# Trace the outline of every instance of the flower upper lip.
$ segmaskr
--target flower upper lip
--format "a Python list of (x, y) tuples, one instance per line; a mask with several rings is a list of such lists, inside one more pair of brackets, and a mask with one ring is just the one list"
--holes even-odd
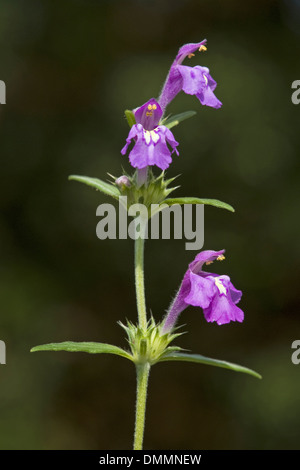
[(184, 45), (180, 48), (176, 57), (173, 63), (173, 65), (177, 65), (182, 63), (185, 58), (191, 54), (193, 54), (196, 50), (200, 50), (207, 42), (206, 38), (205, 39), (198, 43), (188, 43)]
[(152, 98), (140, 107), (134, 110), (135, 119), (137, 124), (141, 124), (146, 130), (153, 130), (158, 124), (161, 118), (163, 113), (160, 105), (156, 99)]

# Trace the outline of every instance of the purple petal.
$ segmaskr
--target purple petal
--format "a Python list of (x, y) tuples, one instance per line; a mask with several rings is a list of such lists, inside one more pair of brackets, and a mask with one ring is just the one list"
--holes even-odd
[(182, 87), (183, 91), (188, 94), (192, 95), (196, 95), (199, 100), (200, 100), (201, 104), (216, 108), (220, 108), (222, 104), (216, 97), (213, 92), (217, 85), (210, 75), (208, 67), (194, 66), (196, 67), (182, 66), (182, 65), (177, 67), (180, 72), (183, 80)]
[(201, 277), (203, 276), (195, 274), (192, 272), (190, 272), (190, 280), (191, 284), (189, 293), (184, 300), (187, 304), (200, 307), (204, 309), (204, 308), (208, 308), (213, 298), (216, 293), (216, 287), (214, 282), (212, 279)]
[(131, 164), (134, 168), (142, 169), (148, 166), (148, 148), (149, 148), (145, 143), (141, 137), (140, 139), (138, 139), (134, 146), (129, 155), (129, 160)]
[(182, 89), (185, 93), (192, 95), (197, 94), (207, 87), (208, 81), (207, 75), (209, 74), (209, 70), (205, 67), (197, 66), (193, 67), (180, 65), (178, 68), (183, 80)]
[(166, 144), (167, 143), (159, 142), (156, 146), (152, 145), (149, 147), (148, 154), (148, 165), (155, 165), (159, 167), (159, 168), (163, 170), (167, 169), (172, 161), (171, 154), (170, 150), (169, 149)]
[(202, 105), (204, 105), (218, 109), (222, 106), (222, 102), (215, 96), (212, 90), (208, 87), (206, 87), (206, 88), (199, 92), (196, 96), (198, 98)]
[(208, 82), (208, 87), (213, 91), (214, 91), (217, 85), (217, 82), (213, 79), (209, 73), (207, 74), (205, 74), (207, 78)]
[(223, 295), (216, 294), (208, 308), (204, 310), (204, 314), (205, 318), (208, 322), (212, 322), (216, 321), (218, 325), (229, 323), (231, 321), (235, 321), (242, 322), (244, 319), (244, 315), (243, 311), (232, 302), (226, 295), (222, 294)]
[(178, 156), (179, 154), (179, 153), (176, 147), (180, 144), (175, 140), (173, 133), (167, 127), (163, 126), (158, 126), (157, 128), (164, 137), (166, 142), (168, 142), (172, 149), (172, 151), (175, 151)]
[(138, 134), (142, 132), (142, 126), (140, 125), (133, 125), (130, 130), (127, 138), (125, 146), (122, 148), (121, 153), (123, 155), (125, 155), (129, 146), (131, 142), (131, 140), (136, 138)]
[(137, 124), (141, 124), (147, 130), (153, 130), (158, 124), (162, 116), (162, 110), (158, 102), (153, 98), (147, 102), (143, 105), (135, 110), (134, 112)]
[(229, 284), (229, 290), (232, 301), (236, 304), (239, 302), (242, 296), (242, 291), (235, 288), (231, 282)]

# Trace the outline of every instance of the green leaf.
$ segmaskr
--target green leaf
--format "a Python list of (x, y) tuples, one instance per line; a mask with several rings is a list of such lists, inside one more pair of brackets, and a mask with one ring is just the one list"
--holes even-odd
[(69, 341), (65, 342), (57, 343), (52, 343), (36, 346), (32, 348), (30, 352), (43, 351), (57, 351), (80, 352), (84, 352), (92, 354), (101, 354), (101, 353), (118, 355), (119, 356), (132, 360), (131, 355), (124, 350), (116, 346), (104, 343), (90, 342), (76, 342)]
[(158, 362), (173, 361), (183, 361), (204, 364), (229, 369), (238, 372), (246, 373), (260, 379), (263, 377), (256, 372), (251, 369), (232, 363), (225, 361), (210, 358), (197, 354), (192, 354), (177, 352), (171, 352), (171, 353), (164, 355)]
[(234, 208), (230, 205), (224, 202), (214, 199), (203, 199), (191, 197), (182, 197), (180, 198), (172, 198), (166, 199), (160, 204), (166, 204), (170, 206), (176, 204), (200, 204), (211, 205), (220, 208), (228, 210), (232, 212), (235, 212)]
[(120, 193), (119, 189), (115, 186), (111, 184), (105, 182), (99, 179), (85, 176), (72, 175), (67, 179), (80, 182), (92, 187), (108, 195), (117, 199), (119, 198), (120, 194)]
[(132, 110), (125, 110), (125, 116), (130, 127), (132, 127), (135, 123), (136, 125), (136, 121), (135, 116)]
[(163, 121), (163, 125), (169, 128), (170, 129), (175, 126), (177, 125), (184, 120), (185, 120), (195, 115), (197, 113), (194, 111), (188, 111), (170, 117)]

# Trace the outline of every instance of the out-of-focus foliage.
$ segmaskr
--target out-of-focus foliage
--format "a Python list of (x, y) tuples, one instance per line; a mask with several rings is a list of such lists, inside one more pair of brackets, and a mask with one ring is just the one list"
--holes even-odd
[[(235, 207), (235, 214), (205, 206), (205, 249), (226, 249), (226, 260), (216, 268), (222, 273), (228, 273), (236, 286), (244, 292), (240, 307), (245, 311), (245, 323), (220, 326), (205, 323), (201, 310), (189, 307), (180, 318), (189, 332), (178, 340), (178, 344), (197, 353), (243, 364), (263, 374), (262, 381), (228, 371), (196, 365), (168, 363), (155, 366), (151, 375), (145, 441), (146, 448), (210, 449), (299, 448), (299, 404), (300, 367), (291, 363), (291, 342), (300, 337), (299, 289), (299, 123), (300, 106), (291, 104), (291, 83), (299, 77), (299, 12), (296, 2), (264, 0), (215, 2), (186, 0), (144, 1), (48, 0), (41, 2), (22, 0), (0, 3), (0, 78), (7, 84), (7, 105), (0, 105), (0, 141), (1, 161), (0, 184), (0, 338), (7, 344), (7, 365), (0, 366), (0, 448), (5, 449), (90, 448), (106, 449), (131, 448), (134, 418), (135, 372), (131, 364), (112, 356), (59, 353), (28, 353), (35, 344), (66, 341), (95, 341), (127, 346), (117, 321), (136, 320), (133, 280), (133, 241), (98, 240), (95, 233), (97, 204), (108, 201), (106, 196), (66, 178), (71, 174), (82, 174), (106, 180), (106, 172), (122, 175), (121, 166), (130, 171), (127, 158), (119, 155), (129, 129), (123, 113), (158, 95), (169, 67), (182, 44), (208, 38), (208, 51), (191, 59), (190, 65), (207, 65), (218, 84), (216, 95), (224, 103), (220, 111), (200, 106), (195, 97), (179, 94), (167, 110), (174, 115), (192, 109), (198, 114), (173, 129), (181, 151), (168, 171), (169, 178), (181, 173), (175, 198), (187, 195), (224, 200)], [(157, 320), (161, 319), (194, 253), (184, 250), (184, 240), (154, 240), (146, 243), (146, 281), (148, 305)]]

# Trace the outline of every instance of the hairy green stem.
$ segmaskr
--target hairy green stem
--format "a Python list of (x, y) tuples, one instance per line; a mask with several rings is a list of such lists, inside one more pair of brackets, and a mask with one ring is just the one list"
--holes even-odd
[(137, 388), (136, 411), (135, 429), (134, 440), (134, 450), (142, 450), (144, 433), (145, 421), (146, 404), (147, 392), (148, 381), (150, 369), (150, 363), (146, 363), (142, 364), (136, 364), (137, 380)]
[[(148, 362), (136, 365), (137, 382), (136, 403), (135, 432), (134, 433), (134, 450), (142, 450), (145, 422), (146, 402), (148, 381), (150, 369), (150, 365)], [(146, 331), (147, 325), (147, 318), (145, 297), (144, 278), (144, 229), (143, 229), (140, 237), (135, 240), (135, 274), (136, 296), (139, 326)]]
[(146, 330), (147, 324), (146, 304), (145, 299), (144, 276), (144, 238), (137, 238), (135, 241), (135, 275), (136, 297), (137, 306), (139, 325), (140, 327)]

